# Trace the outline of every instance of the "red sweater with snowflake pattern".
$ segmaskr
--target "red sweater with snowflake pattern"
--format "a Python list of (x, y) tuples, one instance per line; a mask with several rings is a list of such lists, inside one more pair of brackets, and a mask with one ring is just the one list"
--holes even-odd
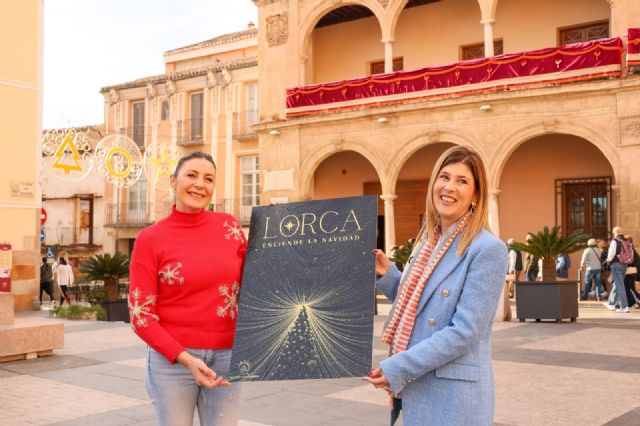
[(129, 310), (132, 328), (143, 340), (173, 363), (178, 355), (186, 348), (213, 349), (227, 349), (232, 347), (238, 307), (238, 297), (247, 242), (239, 224), (232, 215), (203, 211), (194, 215), (177, 211), (174, 206), (170, 215), (142, 231), (136, 239), (130, 266)]

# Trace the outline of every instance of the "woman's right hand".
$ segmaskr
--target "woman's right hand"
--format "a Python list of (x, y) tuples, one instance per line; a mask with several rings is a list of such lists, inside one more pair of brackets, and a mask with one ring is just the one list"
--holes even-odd
[(214, 370), (210, 368), (200, 359), (193, 356), (184, 350), (178, 356), (175, 360), (187, 368), (191, 373), (197, 385), (211, 389), (218, 386), (227, 386), (231, 383), (217, 376)]
[(381, 276), (387, 273), (391, 267), (391, 263), (386, 255), (383, 250), (377, 249), (373, 249), (373, 253), (376, 257), (375, 268), (376, 274)]

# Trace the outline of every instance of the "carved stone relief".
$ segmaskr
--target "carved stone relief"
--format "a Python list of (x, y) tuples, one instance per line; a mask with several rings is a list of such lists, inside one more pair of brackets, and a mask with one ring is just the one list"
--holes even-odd
[(288, 12), (284, 12), (279, 14), (273, 15), (266, 18), (267, 32), (267, 40), (269, 47), (276, 46), (287, 42), (288, 38)]
[(109, 92), (109, 101), (112, 105), (118, 102), (119, 100), (119, 92), (114, 89), (111, 89)]
[(620, 119), (619, 124), (620, 128), (621, 145), (633, 145), (640, 144), (640, 114), (635, 116), (626, 117)]
[(156, 95), (156, 88), (154, 84), (150, 83), (146, 85), (146, 98), (149, 99), (153, 99)]

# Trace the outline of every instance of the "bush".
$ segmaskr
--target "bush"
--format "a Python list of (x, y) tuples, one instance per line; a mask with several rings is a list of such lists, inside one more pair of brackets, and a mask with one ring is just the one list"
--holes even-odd
[(98, 305), (83, 306), (83, 305), (74, 304), (69, 306), (57, 306), (50, 311), (50, 315), (60, 318), (75, 320), (93, 320), (106, 321), (106, 313), (102, 307)]

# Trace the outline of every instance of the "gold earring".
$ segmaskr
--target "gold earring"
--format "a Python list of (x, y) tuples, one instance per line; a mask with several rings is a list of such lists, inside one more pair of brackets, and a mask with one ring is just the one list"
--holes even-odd
[(476, 202), (472, 202), (471, 205), (470, 210), (472, 214), (474, 212), (477, 205), (477, 203)]

